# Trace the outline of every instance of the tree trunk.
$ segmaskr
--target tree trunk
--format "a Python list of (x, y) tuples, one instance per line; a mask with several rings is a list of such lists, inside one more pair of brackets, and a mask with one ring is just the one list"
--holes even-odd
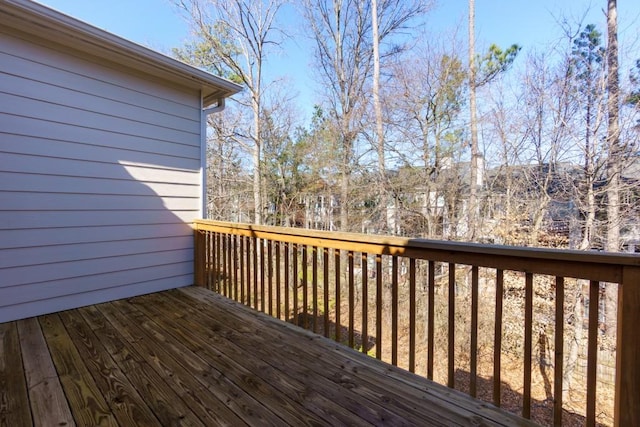
[(586, 212), (582, 242), (580, 246), (580, 250), (587, 250), (591, 248), (593, 241), (595, 226), (595, 221), (596, 205), (594, 187), (594, 181), (592, 172), (588, 172), (586, 178), (587, 203)]
[(350, 182), (349, 161), (349, 154), (350, 150), (346, 150), (349, 143), (345, 141), (344, 146), (345, 151), (343, 155), (341, 176), (340, 191), (340, 230), (347, 232), (349, 231), (349, 213), (348, 209), (349, 191)]
[(477, 229), (478, 191), (477, 185), (478, 169), (478, 137), (477, 122), (476, 99), (476, 78), (475, 43), (475, 0), (469, 0), (469, 79), (470, 101), (471, 160), (470, 167), (470, 182), (468, 210), (468, 239), (472, 241), (476, 238)]
[(380, 63), (379, 42), (378, 25), (377, 0), (372, 0), (371, 5), (372, 29), (373, 65), (374, 66), (373, 73), (372, 91), (376, 125), (376, 145), (378, 160), (378, 171), (379, 179), (378, 188), (379, 224), (380, 230), (384, 233), (390, 233), (390, 228), (387, 222), (388, 211), (387, 188), (387, 182), (385, 160), (384, 135), (382, 109), (380, 97)]
[(254, 143), (252, 156), (253, 166), (253, 187), (254, 209), (254, 223), (258, 225), (262, 224), (262, 192), (261, 155), (260, 123), (259, 110), (260, 106), (258, 100), (254, 98), (252, 101), (252, 106), (254, 117), (254, 129), (255, 133), (254, 138)]
[(607, 189), (607, 230), (606, 251), (618, 252), (620, 248), (620, 210), (619, 203), (621, 160), (619, 142), (619, 93), (617, 23), (617, 0), (608, 0), (608, 7), (607, 28), (608, 36), (607, 59), (608, 72), (607, 77), (607, 89), (608, 99), (607, 103), (608, 117), (607, 143), (609, 154), (607, 169), (608, 182)]
[[(607, 107), (608, 117), (607, 144), (609, 152), (607, 171), (608, 180), (607, 187), (607, 227), (606, 250), (612, 252), (618, 252), (620, 248), (620, 176), (622, 167), (621, 162), (623, 158), (619, 141), (619, 90), (618, 55), (617, 24), (617, 0), (608, 0), (607, 29), (608, 36), (607, 59), (608, 72), (607, 77), (607, 90), (608, 96)], [(605, 300), (605, 312), (604, 316), (606, 333), (615, 336), (617, 324), (617, 286), (606, 283), (604, 296)]]

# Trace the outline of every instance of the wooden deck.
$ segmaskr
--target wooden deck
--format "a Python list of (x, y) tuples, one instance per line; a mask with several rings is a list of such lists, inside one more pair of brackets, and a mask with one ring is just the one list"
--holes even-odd
[(202, 288), (190, 287), (77, 309), (0, 325), (0, 426), (45, 425), (51, 426), (136, 425), (205, 425), (419, 425), (529, 425), (528, 422), (457, 392), (371, 358), (327, 339), (254, 311)]

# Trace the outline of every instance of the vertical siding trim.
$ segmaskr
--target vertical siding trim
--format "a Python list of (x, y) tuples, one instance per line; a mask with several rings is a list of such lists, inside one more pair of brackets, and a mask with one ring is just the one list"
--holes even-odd
[(200, 122), (201, 122), (200, 137), (200, 159), (201, 163), (200, 170), (200, 184), (201, 182), (200, 201), (200, 218), (207, 219), (207, 181), (206, 158), (207, 134), (206, 136), (207, 118), (207, 114), (204, 108), (204, 95), (201, 90), (200, 95), (200, 113), (201, 117)]

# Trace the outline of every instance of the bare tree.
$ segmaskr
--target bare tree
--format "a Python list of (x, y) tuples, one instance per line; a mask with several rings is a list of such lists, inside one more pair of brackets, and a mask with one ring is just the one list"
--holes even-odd
[[(393, 232), (387, 223), (388, 190), (388, 180), (385, 156), (385, 134), (382, 103), (380, 93), (381, 58), (380, 45), (382, 38), (379, 30), (380, 26), (387, 29), (386, 37), (408, 24), (409, 20), (427, 11), (427, 4), (419, 0), (415, 0), (411, 2), (404, 0), (381, 0), (379, 13), (378, 0), (371, 0), (371, 9), (372, 46), (373, 60), (373, 73), (372, 90), (375, 119), (376, 150), (377, 152), (379, 181), (378, 186), (378, 202), (380, 210), (380, 229), (386, 232)], [(400, 53), (402, 49), (398, 46), (394, 46), (387, 55)]]
[(368, 33), (370, 29), (370, 17), (363, 1), (351, 0), (346, 2), (325, 0), (317, 2), (306, 1), (304, 11), (315, 45), (315, 56), (320, 76), (325, 84), (327, 95), (326, 100), (329, 115), (337, 124), (341, 162), (340, 167), (340, 204), (340, 228), (348, 231), (348, 203), (354, 145), (360, 130), (360, 119), (365, 107), (365, 82), (370, 74), (371, 64), (371, 54)]
[[(315, 57), (320, 78), (323, 82), (325, 101), (329, 117), (336, 122), (340, 141), (339, 147), (342, 157), (340, 199), (340, 229), (349, 230), (349, 193), (356, 143), (363, 130), (362, 120), (368, 106), (368, 97), (374, 64), (372, 2), (363, 0), (328, 0), (314, 1), (306, 0), (303, 12), (315, 45)], [(381, 46), (393, 35), (407, 26), (410, 20), (425, 10), (424, 1), (378, 0), (376, 4), (377, 43)], [(379, 59), (387, 57), (403, 50), (402, 46), (392, 45), (387, 53), (379, 53)], [(380, 159), (384, 162), (384, 152)]]
[(244, 123), (242, 111), (231, 104), (224, 112), (208, 116), (207, 149), (206, 148), (207, 163), (207, 218), (237, 222), (246, 222), (250, 220), (252, 208), (251, 195), (251, 176), (242, 169), (242, 157), (245, 149), (241, 144), (237, 136)]
[(482, 56), (477, 55), (475, 45), (475, 0), (469, 0), (469, 18), (468, 22), (469, 36), (469, 72), (470, 126), (470, 147), (471, 151), (470, 168), (469, 196), (467, 209), (468, 213), (468, 240), (476, 240), (479, 223), (479, 212), (478, 191), (482, 184), (479, 179), (479, 160), (481, 156), (478, 144), (478, 127), (476, 99), (478, 88), (490, 82), (510, 67), (521, 48), (514, 44), (504, 51), (494, 44), (490, 45), (489, 50)]
[(268, 47), (279, 45), (282, 33), (277, 27), (276, 18), (285, 0), (275, 0), (248, 2), (241, 0), (174, 0), (175, 4), (189, 16), (197, 39), (191, 50), (209, 58), (208, 63), (213, 64), (224, 75), (244, 85), (248, 92), (248, 100), (241, 102), (250, 107), (253, 114), (253, 121), (246, 136), (252, 143), (254, 222), (258, 224), (262, 223), (264, 204), (263, 198), (261, 165), (263, 144), (261, 131), (264, 87), (263, 76), (264, 65), (268, 52)]
[(463, 124), (459, 115), (466, 100), (464, 91), (467, 74), (462, 62), (455, 54), (459, 48), (454, 36), (446, 36), (454, 42), (435, 43), (433, 35), (424, 35), (424, 44), (414, 48), (411, 55), (397, 59), (392, 68), (393, 79), (387, 89), (394, 94), (390, 104), (394, 153), (406, 167), (402, 170), (397, 183), (397, 192), (415, 192), (414, 198), (407, 198), (403, 205), (405, 221), (411, 221), (405, 227), (415, 234), (431, 238), (457, 238), (453, 230), (459, 216), (461, 186), (458, 167), (460, 158), (465, 149), (461, 139)]
[(597, 194), (596, 181), (600, 174), (602, 165), (599, 161), (601, 126), (604, 119), (603, 101), (604, 97), (604, 66), (605, 50), (601, 45), (601, 34), (593, 24), (588, 24), (575, 40), (572, 55), (576, 93), (583, 111), (583, 137), (579, 139), (584, 155), (584, 175), (577, 195), (587, 195), (583, 198), (578, 196), (577, 200), (581, 203), (584, 214), (583, 237), (579, 249), (590, 249), (596, 241), (597, 227), (596, 219), (597, 209)]

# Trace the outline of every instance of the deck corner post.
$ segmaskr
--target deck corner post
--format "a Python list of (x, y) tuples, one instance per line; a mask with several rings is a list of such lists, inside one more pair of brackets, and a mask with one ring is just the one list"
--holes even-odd
[(203, 238), (203, 233), (200, 231), (198, 222), (197, 221), (193, 223), (194, 237), (194, 285), (199, 286), (204, 286), (204, 273)]
[(638, 325), (640, 325), (640, 266), (622, 266), (622, 279), (618, 291), (618, 305), (616, 361), (614, 425), (619, 427), (636, 425), (640, 425), (640, 363), (640, 340), (638, 336)]

